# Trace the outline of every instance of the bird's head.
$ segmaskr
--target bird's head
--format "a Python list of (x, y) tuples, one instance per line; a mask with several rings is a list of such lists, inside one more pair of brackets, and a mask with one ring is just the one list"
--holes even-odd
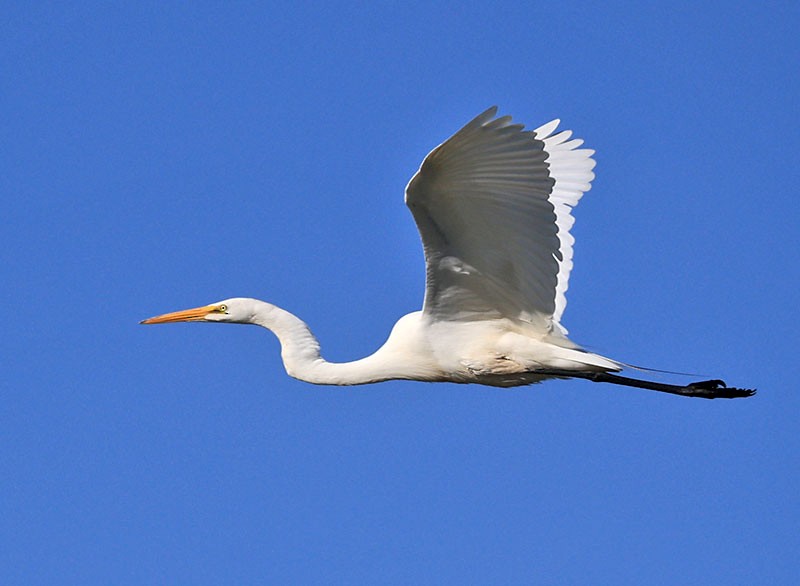
[(243, 298), (232, 298), (196, 308), (183, 310), (169, 313), (149, 318), (139, 322), (143, 324), (154, 324), (180, 322), (212, 322), (235, 323), (252, 323), (254, 312), (254, 300)]

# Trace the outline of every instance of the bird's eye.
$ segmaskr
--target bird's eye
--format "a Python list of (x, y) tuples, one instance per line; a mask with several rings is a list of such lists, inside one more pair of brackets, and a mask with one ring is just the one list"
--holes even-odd
[(218, 312), (223, 313), (227, 312), (227, 306), (223, 304), (224, 305), (220, 305), (217, 309)]

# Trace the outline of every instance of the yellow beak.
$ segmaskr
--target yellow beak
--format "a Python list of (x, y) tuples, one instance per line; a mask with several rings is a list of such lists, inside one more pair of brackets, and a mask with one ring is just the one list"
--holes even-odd
[(139, 322), (142, 324), (154, 324), (180, 322), (197, 321), (202, 321), (207, 315), (215, 310), (215, 306), (206, 306), (190, 309), (169, 313), (149, 318)]

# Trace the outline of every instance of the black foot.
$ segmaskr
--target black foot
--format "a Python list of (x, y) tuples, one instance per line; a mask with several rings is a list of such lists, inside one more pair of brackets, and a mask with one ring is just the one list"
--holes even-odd
[(741, 389), (727, 386), (724, 381), (717, 379), (695, 382), (690, 384), (685, 387), (685, 391), (680, 394), (696, 397), (711, 399), (718, 398), (742, 398), (752, 396), (756, 394), (756, 389)]

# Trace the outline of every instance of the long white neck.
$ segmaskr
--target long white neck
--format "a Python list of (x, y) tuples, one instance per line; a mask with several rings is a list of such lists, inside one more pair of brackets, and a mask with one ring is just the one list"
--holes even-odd
[(269, 329), (276, 335), (281, 345), (281, 354), (286, 372), (293, 377), (313, 384), (344, 385), (358, 385), (394, 379), (420, 379), (407, 357), (389, 341), (374, 354), (356, 361), (344, 363), (331, 363), (323, 359), (320, 352), (320, 344), (307, 325), (301, 319), (287, 311), (265, 302), (254, 300), (256, 306), (249, 322)]

